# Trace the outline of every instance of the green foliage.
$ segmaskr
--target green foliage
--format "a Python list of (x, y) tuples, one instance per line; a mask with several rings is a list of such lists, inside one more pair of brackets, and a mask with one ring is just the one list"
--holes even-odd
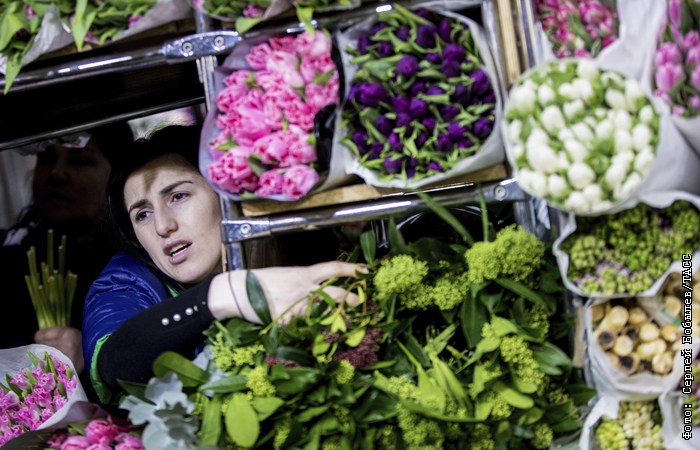
[(419, 286), (429, 271), (425, 262), (419, 261), (407, 255), (398, 255), (382, 264), (377, 273), (374, 279), (374, 283), (378, 291), (389, 294), (407, 292)]
[(257, 396), (264, 397), (273, 397), (276, 393), (275, 386), (269, 381), (264, 367), (260, 366), (247, 373), (248, 380), (246, 386), (248, 388)]

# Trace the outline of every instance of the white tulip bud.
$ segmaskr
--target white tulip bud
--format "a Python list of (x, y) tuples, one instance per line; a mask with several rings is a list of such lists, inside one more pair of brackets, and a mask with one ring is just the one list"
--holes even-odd
[(592, 116), (588, 116), (584, 118), (583, 121), (585, 123), (594, 130), (597, 125), (598, 122)]
[(574, 134), (571, 130), (567, 128), (563, 128), (558, 132), (557, 137), (560, 141), (564, 142), (568, 139), (572, 139), (574, 138)]
[(571, 127), (572, 131), (578, 140), (584, 143), (587, 143), (594, 139), (594, 136), (592, 131), (588, 125), (584, 123), (577, 123)]
[(628, 130), (622, 129), (617, 129), (614, 134), (614, 148), (616, 152), (633, 151), (633, 143), (632, 136)]
[(564, 193), (568, 187), (566, 181), (560, 175), (556, 174), (550, 174), (548, 178), (548, 187), (551, 195), (555, 197), (562, 197)]
[(534, 128), (531, 132), (527, 139), (526, 143), (526, 147), (537, 144), (545, 145), (549, 145), (550, 139), (546, 132), (539, 128)]
[(530, 184), (533, 194), (538, 197), (543, 198), (548, 195), (547, 176), (539, 172), (534, 172), (531, 177)]
[(605, 119), (596, 125), (595, 130), (596, 137), (601, 140), (609, 138), (614, 132), (615, 128), (612, 122), (607, 119)]
[(594, 171), (586, 163), (580, 162), (574, 162), (569, 168), (567, 172), (568, 179), (572, 186), (577, 189), (582, 189), (595, 181), (596, 175)]
[(626, 181), (620, 186), (614, 190), (613, 194), (615, 198), (621, 201), (625, 200), (631, 196), (641, 183), (642, 179), (640, 175), (636, 172), (632, 172), (628, 177)]
[(606, 182), (611, 188), (615, 189), (621, 186), (627, 176), (628, 169), (625, 165), (619, 164), (612, 164), (607, 170), (604, 176)]
[(528, 78), (529, 79), (524, 80), (522, 84), (522, 85), (530, 90), (535, 91), (537, 91), (538, 87), (537, 83), (535, 83), (532, 79)]
[(570, 165), (571, 164), (567, 156), (566, 152), (559, 152), (557, 156), (558, 158), (558, 166), (559, 170), (567, 170)]
[(538, 87), (537, 94), (540, 105), (544, 107), (555, 99), (555, 94), (551, 87), (547, 84), (543, 84)]
[(544, 128), (550, 133), (555, 134), (561, 129), (565, 127), (565, 123), (564, 118), (561, 111), (556, 105), (551, 105), (544, 108), (540, 116), (540, 119), (542, 123)]
[(525, 86), (518, 86), (511, 91), (511, 99), (510, 97), (511, 104), (510, 108), (518, 110), (522, 112), (530, 112), (533, 110), (536, 98), (535, 91)]
[(572, 100), (577, 99), (578, 95), (578, 92), (571, 83), (562, 83), (558, 89), (558, 93), (564, 97)]
[(589, 80), (581, 78), (577, 78), (572, 83), (578, 94), (578, 97), (585, 101), (589, 100), (590, 98), (594, 96), (594, 90)]
[(599, 76), (599, 71), (597, 67), (591, 60), (587, 59), (582, 59), (578, 61), (576, 73), (578, 77), (584, 78), (589, 81), (595, 81)]
[(565, 115), (568, 119), (572, 119), (576, 114), (584, 109), (584, 104), (582, 100), (576, 100), (571, 102), (565, 103), (563, 106), (563, 110)]
[(575, 139), (567, 139), (564, 143), (564, 147), (573, 161), (576, 162), (582, 162), (588, 156), (589, 152), (585, 146)]
[(622, 86), (624, 85), (624, 80), (619, 74), (612, 72), (606, 72), (602, 74), (601, 79), (602, 83), (606, 86), (610, 85), (610, 82), (613, 81)]
[(625, 82), (625, 96), (627, 104), (627, 109), (634, 112), (637, 110), (637, 99), (645, 95), (640, 84), (636, 80), (632, 79), (626, 79)]
[(565, 73), (567, 70), (568, 69), (567, 64), (562, 62), (563, 63), (559, 63), (558, 68), (561, 73)]
[(637, 155), (634, 162), (634, 166), (635, 170), (641, 174), (642, 176), (646, 176), (651, 170), (654, 164), (655, 160), (655, 156), (652, 148), (649, 146), (642, 149)]
[(632, 119), (630, 115), (627, 111), (623, 110), (616, 110), (614, 118), (615, 116), (614, 122), (615, 128), (630, 131), (632, 127)]
[(508, 124), (508, 136), (511, 142), (516, 143), (522, 143), (521, 135), (522, 129), (522, 122), (519, 120), (515, 120)]
[(550, 146), (539, 144), (534, 144), (526, 146), (526, 153), (528, 162), (535, 171), (545, 173), (552, 173), (558, 170), (558, 159), (554, 150)]
[(605, 97), (605, 102), (613, 109), (626, 109), (627, 107), (626, 101), (625, 97), (623, 93), (615, 89), (610, 88), (606, 90)]
[(635, 158), (634, 153), (630, 151), (626, 151), (618, 153), (613, 155), (611, 161), (613, 165), (619, 164), (623, 166), (628, 170), (631, 163)]
[(632, 131), (632, 136), (634, 145), (634, 149), (639, 151), (648, 146), (651, 140), (651, 131), (647, 125), (641, 123), (636, 125)]
[(591, 212), (600, 212), (605, 211), (609, 209), (613, 206), (612, 202), (605, 200), (601, 200), (603, 201), (598, 201), (598, 202), (591, 205)]
[(594, 112), (594, 113), (597, 118), (601, 119), (605, 118), (610, 110), (606, 108), (597, 108)]
[(531, 181), (532, 177), (535, 172), (526, 168), (518, 170), (517, 177), (517, 181), (520, 186), (525, 190), (532, 193)]
[(639, 113), (639, 117), (641, 121), (642, 122), (646, 124), (651, 124), (654, 119), (655, 114), (653, 109), (651, 105), (646, 105), (641, 109)]
[(600, 185), (596, 183), (592, 183), (585, 187), (582, 192), (590, 204), (594, 204), (600, 201), (602, 196), (602, 189)]
[(573, 191), (569, 196), (567, 200), (565, 205), (567, 209), (580, 213), (587, 212), (590, 210), (590, 206), (588, 202), (582, 192), (578, 191)]
[(512, 154), (514, 159), (516, 160), (524, 153), (525, 149), (523, 145), (519, 144), (516, 144), (511, 147), (511, 152)]

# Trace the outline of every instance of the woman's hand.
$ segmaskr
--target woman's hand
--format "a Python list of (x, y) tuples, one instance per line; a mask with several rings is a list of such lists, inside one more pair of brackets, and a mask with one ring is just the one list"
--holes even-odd
[[(317, 264), (306, 267), (275, 267), (252, 270), (265, 292), (271, 316), (273, 320), (285, 314), (279, 321), (286, 324), (291, 318), (304, 312), (308, 302), (302, 300), (312, 292), (319, 289), (323, 282), (332, 278), (356, 277), (355, 271), (366, 272), (365, 268), (359, 265), (335, 261)], [(261, 323), (249, 302), (246, 290), (246, 270), (222, 273), (213, 279), (209, 292), (209, 308), (214, 318), (240, 317), (253, 323)], [(346, 295), (346, 291), (336, 286), (326, 286), (322, 290), (340, 304), (343, 300), (351, 306), (357, 305), (359, 298), (354, 294), (350, 293)]]
[(77, 374), (80, 374), (84, 368), (84, 364), (82, 348), (82, 338), (81, 331), (75, 328), (65, 327), (50, 327), (36, 332), (34, 337), (35, 343), (45, 345), (56, 348), (68, 357), (73, 363)]

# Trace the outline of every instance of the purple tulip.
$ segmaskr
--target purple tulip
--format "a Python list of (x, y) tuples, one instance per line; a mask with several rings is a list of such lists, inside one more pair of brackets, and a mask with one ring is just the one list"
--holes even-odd
[(489, 91), (486, 95), (482, 97), (481, 101), (485, 104), (492, 103), (496, 103), (496, 98), (495, 94), (493, 90)]
[(461, 63), (455, 60), (448, 59), (444, 59), (442, 65), (442, 71), (443, 75), (448, 78), (452, 78), (459, 77), (461, 73)]
[(406, 42), (408, 39), (410, 35), (410, 29), (409, 27), (406, 27), (399, 29), (396, 34), (397, 38), (404, 42)]
[(432, 131), (434, 128), (436, 124), (436, 119), (432, 117), (428, 117), (423, 119), (422, 123), (428, 130)]
[(420, 149), (424, 145), (427, 140), (427, 135), (426, 137), (425, 133), (420, 133), (417, 139), (416, 140), (416, 146)]
[(432, 22), (433, 20), (432, 15), (429, 11), (424, 8), (420, 8), (413, 12), (415, 15), (420, 17), (428, 21)]
[(468, 76), (475, 82), (472, 85), (472, 93), (478, 96), (484, 95), (488, 90), (491, 86), (489, 81), (488, 76), (483, 70), (477, 70)]
[(394, 109), (397, 114), (404, 113), (408, 113), (409, 111), (410, 100), (403, 97), (397, 97), (392, 97), (392, 105)]
[(689, 104), (691, 107), (692, 108), (697, 110), (700, 109), (700, 97), (695, 96), (691, 96), (689, 99)]
[(697, 67), (692, 71), (691, 76), (691, 82), (694, 87), (699, 90), (700, 90), (700, 67)]
[(442, 21), (439, 28), (439, 35), (444, 42), (449, 43), (451, 42), (451, 37), (450, 37), (452, 29), (451, 25), (449, 22), (448, 18), (445, 17)]
[(359, 98), (359, 102), (367, 106), (378, 106), (379, 102), (383, 102), (386, 98), (386, 91), (384, 87), (380, 84), (376, 83), (366, 83), (360, 86)]
[(371, 31), (371, 35), (373, 36), (385, 28), (386, 28), (386, 24), (382, 22), (380, 22), (373, 27)]
[(487, 119), (480, 117), (473, 125), (473, 131), (476, 136), (480, 139), (484, 139), (484, 138), (488, 137), (491, 132), (492, 128), (492, 123)]
[(383, 144), (379, 143), (374, 143), (370, 148), (370, 155), (367, 160), (374, 160), (379, 158), (384, 148)]
[(472, 140), (468, 138), (465, 138), (465, 139), (457, 143), (457, 147), (460, 148), (470, 148), (475, 145), (474, 144)]
[(471, 92), (469, 86), (460, 85), (455, 86), (455, 91), (452, 98), (452, 101), (463, 105), (468, 105), (471, 97)]
[(681, 44), (683, 51), (687, 53), (691, 48), (700, 44), (700, 33), (697, 31), (691, 31), (686, 34)]
[(403, 147), (403, 145), (400, 138), (397, 134), (392, 132), (389, 137), (389, 143), (392, 149), (397, 150), (401, 150)]
[(447, 131), (449, 137), (454, 143), (461, 141), (464, 135), (467, 131), (467, 127), (463, 127), (457, 122), (453, 122), (448, 125)]
[(412, 76), (417, 72), (418, 68), (418, 62), (416, 58), (410, 55), (406, 55), (401, 58), (397, 63), (397, 71), (401, 74), (408, 78)]
[(384, 160), (383, 164), (386, 170), (390, 173), (397, 173), (401, 172), (402, 162), (403, 164), (403, 158), (398, 159), (393, 161), (391, 161), (391, 156), (387, 156)]
[(376, 127), (379, 132), (385, 136), (389, 136), (392, 132), (394, 125), (393, 121), (389, 119), (384, 115), (380, 115), (376, 122)]
[(394, 51), (391, 42), (387, 41), (384, 41), (379, 44), (378, 51), (379, 55), (383, 58), (385, 58), (393, 55)]
[(437, 141), (437, 146), (436, 150), (439, 152), (447, 152), (451, 150), (452, 150), (453, 146), (452, 142), (448, 136), (442, 133), (441, 132), (438, 136)]
[(416, 44), (423, 48), (427, 49), (431, 49), (435, 47), (435, 35), (437, 32), (437, 27), (432, 24), (428, 25), (420, 25), (417, 30)]
[(436, 86), (432, 86), (427, 89), (426, 94), (426, 95), (433, 96), (442, 95), (446, 92), (445, 91), (439, 87)]
[(403, 127), (407, 127), (409, 126), (412, 119), (412, 116), (408, 113), (398, 113), (397, 116), (396, 123), (396, 127), (399, 128)]
[(409, 89), (409, 93), (411, 97), (411, 98), (415, 97), (420, 93), (424, 93), (425, 91), (425, 83), (423, 82), (415, 82)]
[(361, 89), (360, 90), (360, 85), (353, 85), (350, 90), (349, 95), (348, 93), (348, 98), (350, 101), (354, 100), (359, 93)]
[(362, 153), (366, 153), (369, 149), (367, 144), (368, 134), (366, 131), (358, 131), (354, 133), (352, 140), (358, 148)]
[(682, 55), (679, 49), (677, 44), (671, 42), (667, 42), (661, 44), (655, 55), (655, 63), (657, 67), (667, 63), (675, 63), (677, 64), (682, 63), (683, 59)]
[(406, 175), (409, 179), (414, 177), (415, 173), (415, 169), (413, 168), (407, 168), (406, 171)]
[(443, 169), (441, 165), (439, 163), (435, 162), (432, 162), (428, 164), (427, 169), (429, 170), (438, 171), (442, 171)]
[(426, 59), (430, 62), (434, 64), (440, 64), (442, 60), (442, 57), (440, 53), (436, 52), (431, 52), (427, 54), (426, 55)]
[(417, 119), (423, 118), (427, 115), (428, 111), (428, 103), (422, 99), (415, 98), (411, 100), (410, 107), (410, 114), (412, 118)]
[(416, 158), (410, 158), (408, 163), (409, 167), (413, 168), (419, 165), (419, 160)]
[(363, 36), (365, 35), (358, 37), (358, 41), (357, 48), (358, 50), (361, 55), (366, 55), (368, 52), (367, 47), (373, 44), (370, 39), (369, 36)]
[(460, 109), (455, 106), (451, 105), (446, 105), (441, 108), (440, 109), (440, 114), (443, 120), (446, 121), (450, 121), (459, 114), (459, 110)]
[(466, 52), (463, 47), (451, 44), (450, 44), (445, 47), (442, 54), (443, 60), (453, 60), (461, 63), (465, 60)]
[(700, 66), (700, 44), (690, 48), (687, 53), (686, 60), (686, 66), (693, 67)]
[(683, 75), (683, 69), (681, 65), (672, 63), (667, 63), (657, 68), (655, 79), (656, 85), (659, 90), (667, 92), (674, 86)]

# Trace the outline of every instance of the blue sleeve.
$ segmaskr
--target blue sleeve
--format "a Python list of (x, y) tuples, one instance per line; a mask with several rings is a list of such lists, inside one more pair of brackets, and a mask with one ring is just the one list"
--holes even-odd
[(123, 323), (141, 311), (145, 310), (169, 297), (163, 285), (150, 271), (145, 265), (127, 254), (121, 252), (112, 259), (92, 285), (88, 293), (85, 304), (82, 330), (83, 352), (86, 367), (90, 367), (98, 341), (117, 330)]

